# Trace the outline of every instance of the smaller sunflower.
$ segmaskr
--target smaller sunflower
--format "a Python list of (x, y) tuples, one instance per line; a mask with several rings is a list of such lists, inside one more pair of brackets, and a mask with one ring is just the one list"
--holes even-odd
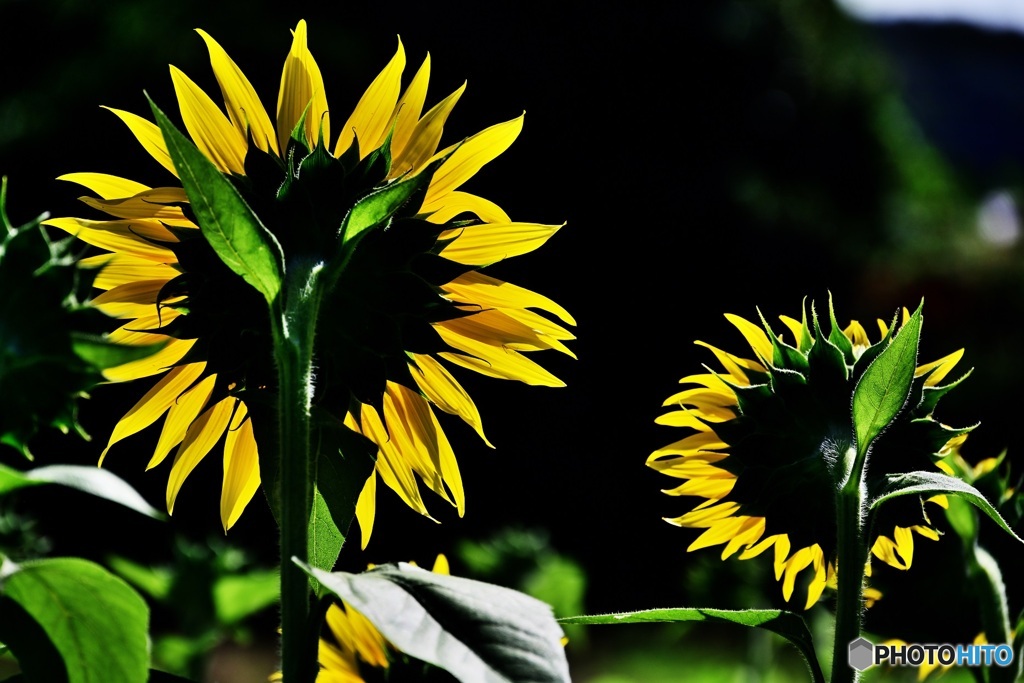
[[(676, 408), (657, 419), (656, 423), (691, 430), (686, 437), (653, 452), (646, 461), (649, 467), (685, 482), (663, 492), (672, 496), (693, 496), (704, 500), (689, 512), (665, 521), (678, 526), (705, 530), (687, 549), (691, 551), (723, 544), (722, 560), (739, 553), (739, 559), (750, 559), (773, 547), (775, 575), (788, 602), (794, 595), (798, 574), (811, 569), (804, 609), (813, 605), (836, 574), (836, 492), (842, 458), (854, 441), (851, 402), (858, 379), (894, 336), (895, 326), (878, 320), (880, 341), (872, 344), (864, 327), (856, 321), (841, 329), (830, 306), (831, 332), (824, 335), (813, 307), (810, 327), (805, 309), (799, 319), (779, 317), (793, 338), (789, 345), (762, 320), (764, 328), (731, 313), (725, 316), (741, 333), (753, 353), (753, 358), (734, 355), (701, 341), (695, 342), (711, 351), (723, 368), (681, 378), (686, 389), (669, 397), (662, 405)], [(962, 357), (963, 349), (918, 367), (907, 406), (873, 445), (865, 478), (869, 488), (889, 474), (925, 469), (962, 443), (970, 429), (952, 429), (931, 418), (937, 401), (954, 385), (938, 386)], [(876, 521), (872, 552), (882, 561), (902, 570), (911, 567), (915, 534), (934, 540), (939, 537), (919, 502), (908, 496), (889, 503)], [(944, 506), (943, 495), (928, 500)], [(904, 325), (910, 313), (904, 308)]]

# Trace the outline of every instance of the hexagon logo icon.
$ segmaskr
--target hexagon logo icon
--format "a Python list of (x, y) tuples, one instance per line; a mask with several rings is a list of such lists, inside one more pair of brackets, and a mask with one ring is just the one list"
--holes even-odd
[(863, 671), (873, 665), (873, 659), (874, 647), (871, 642), (862, 637), (849, 643), (848, 658), (848, 662), (850, 666), (858, 671)]

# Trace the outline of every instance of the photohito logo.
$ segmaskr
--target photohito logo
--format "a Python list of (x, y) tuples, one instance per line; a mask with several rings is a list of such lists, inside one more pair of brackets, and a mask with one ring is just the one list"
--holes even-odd
[(875, 665), (886, 664), (890, 666), (919, 666), (923, 664), (935, 665), (976, 667), (993, 665), (1003, 667), (1009, 666), (1014, 661), (1014, 653), (1012, 647), (1006, 644), (908, 644), (876, 645), (862, 637), (850, 642), (848, 652), (848, 662), (851, 667), (861, 672)]

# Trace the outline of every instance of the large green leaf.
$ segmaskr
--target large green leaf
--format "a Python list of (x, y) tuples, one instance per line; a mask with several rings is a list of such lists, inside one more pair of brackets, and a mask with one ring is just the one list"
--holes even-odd
[(560, 683), (570, 681), (568, 666), (561, 640), (563, 633), (547, 604), (514, 590), (464, 578), (432, 573), (405, 563), (385, 565), (360, 574), (323, 572), (300, 564), (310, 575), (369, 619), (385, 638), (399, 650), (415, 658), (444, 669), (460, 680), (478, 683)]
[[(0, 637), (11, 649), (29, 680), (77, 683), (136, 683), (146, 680), (149, 668), (148, 631), (149, 612), (144, 600), (125, 582), (97, 564), (78, 558), (54, 558), (27, 562), (19, 566), (5, 563), (0, 602)], [(22, 612), (45, 633), (45, 638), (20, 638), (14, 629)], [(53, 659), (53, 648), (64, 663), (65, 677), (56, 671)]]
[(150, 105), (203, 235), (220, 258), (230, 269), (263, 294), (269, 304), (274, 302), (281, 288), (284, 271), (284, 259), (281, 246), (248, 205), (228, 178), (187, 138), (183, 135), (157, 106), (150, 99)]
[(887, 500), (897, 497), (909, 495), (925, 495), (948, 494), (954, 495), (972, 504), (986, 514), (1004, 530), (1020, 542), (1024, 542), (1012, 529), (992, 504), (975, 488), (962, 480), (939, 472), (917, 471), (903, 474), (888, 475), (880, 491), (872, 492), (870, 508), (875, 509)]
[(44, 484), (57, 484), (73, 488), (118, 503), (143, 514), (158, 519), (165, 519), (163, 513), (149, 505), (147, 501), (125, 481), (110, 471), (96, 467), (69, 465), (53, 465), (22, 471), (0, 465), (0, 495), (22, 488)]
[(782, 636), (794, 644), (807, 662), (813, 680), (817, 683), (824, 683), (824, 676), (816, 657), (811, 635), (803, 618), (796, 614), (780, 610), (763, 609), (731, 610), (704, 608), (667, 608), (621, 613), (582, 616), (559, 619), (559, 623), (569, 625), (575, 624), (586, 625), (611, 624), (660, 623), (696, 621), (724, 622), (765, 629)]
[(921, 306), (915, 312), (890, 343), (867, 368), (858, 382), (854, 392), (852, 409), (858, 455), (863, 455), (871, 443), (890, 423), (902, 409), (908, 398), (913, 380), (921, 328)]

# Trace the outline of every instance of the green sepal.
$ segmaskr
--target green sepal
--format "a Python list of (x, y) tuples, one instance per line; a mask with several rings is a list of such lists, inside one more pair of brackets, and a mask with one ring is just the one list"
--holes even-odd
[(862, 458), (872, 442), (897, 416), (906, 404), (913, 382), (920, 336), (922, 303), (884, 351), (875, 358), (860, 377), (854, 390), (852, 412), (858, 458)]
[(570, 676), (564, 648), (561, 643), (563, 631), (555, 620), (549, 605), (514, 590), (465, 578), (438, 574), (403, 563), (384, 565), (360, 574), (324, 572), (294, 561), (329, 590), (361, 613), (400, 652), (445, 670), (461, 681), (487, 681), (491, 683), (569, 683)]
[(572, 617), (559, 619), (559, 623), (566, 625), (576, 625), (699, 622), (710, 622), (729, 623), (768, 630), (782, 636), (795, 645), (807, 664), (813, 681), (817, 683), (824, 683), (825, 679), (815, 652), (811, 634), (803, 618), (797, 614), (782, 610), (762, 609), (730, 610), (703, 608), (669, 608), (630, 612)]
[(876, 490), (869, 491), (870, 504), (868, 509), (874, 510), (889, 499), (909, 495), (930, 496), (940, 494), (947, 494), (957, 496), (970, 503), (990, 517), (1002, 529), (1019, 542), (1024, 542), (1012, 529), (992, 504), (973, 486), (957, 478), (939, 472), (918, 471), (908, 473), (887, 475), (883, 482), (878, 483)]
[(797, 347), (802, 353), (807, 354), (811, 349), (814, 342), (814, 339), (808, 325), (807, 310), (807, 301), (805, 297), (801, 304), (801, 337), (797, 342)]
[(422, 172), (410, 178), (393, 181), (359, 199), (344, 217), (338, 232), (339, 240), (343, 249), (355, 244), (367, 230), (376, 227), (383, 227), (398, 211), (418, 194), (425, 191), (440, 164), (435, 162)]
[(117, 343), (101, 336), (71, 332), (71, 339), (72, 349), (77, 356), (99, 370), (103, 370), (146, 358), (162, 349), (166, 344), (162, 342), (155, 344), (134, 346)]
[[(295, 162), (296, 157), (300, 157), (298, 163), (310, 153), (305, 131), (306, 125), (306, 120), (312, 104), (312, 99), (307, 104), (297, 122), (290, 133), (287, 147), (285, 154), (289, 167), (292, 167)], [(301, 151), (301, 155), (295, 153), (297, 150)], [(321, 122), (321, 132), (322, 130), (322, 120)]]
[(849, 367), (845, 361), (842, 351), (826, 337), (821, 330), (820, 324), (812, 301), (812, 318), (814, 330), (814, 342), (808, 354), (808, 362), (810, 371), (811, 381), (815, 382), (824, 381), (826, 377), (832, 376), (837, 380), (834, 384), (845, 383), (849, 376)]
[(937, 404), (945, 395), (958, 386), (968, 377), (972, 374), (973, 368), (958, 379), (948, 384), (940, 386), (923, 386), (921, 393), (921, 398), (918, 404), (915, 408), (915, 412), (924, 416), (930, 416), (933, 412)]
[(269, 305), (275, 301), (281, 288), (284, 274), (284, 255), (280, 245), (249, 207), (232, 182), (187, 138), (179, 131), (150, 98), (150, 105), (162, 133), (167, 148), (189, 200), (202, 234), (224, 264), (263, 294)]
[[(144, 600), (124, 581), (97, 564), (78, 558), (51, 558), (26, 562), (18, 566), (6, 561), (3, 567), (0, 606), (0, 637), (18, 659), (29, 680), (77, 683), (137, 683), (147, 678), (149, 668), (148, 609)], [(17, 619), (10, 619), (12, 614), (20, 617), (22, 613), (32, 619), (45, 636), (31, 639), (19, 637)], [(63, 661), (65, 676), (61, 676), (53, 657), (54, 648), (58, 654), (57, 661)]]
[(767, 322), (759, 309), (756, 310), (773, 348), (773, 354), (772, 365), (776, 368), (783, 368), (802, 373), (808, 371), (808, 358), (797, 349), (787, 344), (776, 335)]
[(843, 332), (835, 316), (833, 302), (831, 294), (829, 292), (829, 315), (831, 328), (829, 335), (829, 341), (840, 350), (848, 366), (852, 366), (855, 361), (852, 344), (850, 340)]

